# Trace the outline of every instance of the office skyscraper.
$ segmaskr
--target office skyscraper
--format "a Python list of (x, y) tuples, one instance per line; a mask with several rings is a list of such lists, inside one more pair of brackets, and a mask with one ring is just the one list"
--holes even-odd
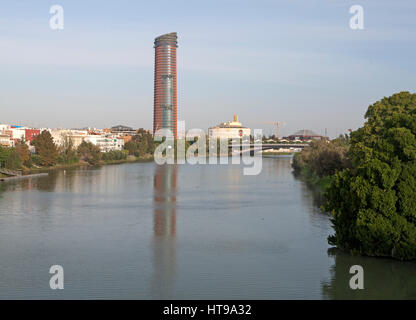
[(175, 138), (177, 138), (177, 62), (177, 32), (163, 35), (156, 38), (154, 43), (155, 53), (155, 68), (154, 91), (154, 118), (153, 131), (155, 134), (158, 129), (170, 129), (172, 132)]

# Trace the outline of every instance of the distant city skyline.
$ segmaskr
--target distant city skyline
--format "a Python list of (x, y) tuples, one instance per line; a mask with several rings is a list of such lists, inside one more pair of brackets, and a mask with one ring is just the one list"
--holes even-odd
[[(365, 30), (350, 30), (349, 25), (351, 1), (318, 0), (314, 1), (211, 1), (207, 2), (163, 1), (142, 2), (122, 0), (115, 2), (62, 0), (58, 1), (41, 0), (37, 1), (22, 0), (17, 2), (4, 0), (0, 5), (0, 41), (2, 45), (0, 52), (0, 123), (45, 127), (79, 128), (88, 126), (102, 128), (120, 124), (136, 128), (151, 129), (153, 120), (153, 39), (159, 35), (175, 31), (180, 35), (180, 53), (178, 57), (178, 120), (185, 120), (187, 129), (200, 128), (204, 129), (232, 119), (233, 114), (239, 114), (241, 122), (247, 127), (263, 129), (265, 134), (274, 134), (275, 126), (256, 124), (267, 121), (284, 121), (287, 125), (280, 130), (283, 137), (302, 129), (309, 129), (323, 135), (326, 127), (329, 136), (333, 137), (362, 126), (367, 106), (384, 97), (400, 91), (415, 91), (416, 51), (416, 22), (414, 18), (416, 2), (408, 0), (398, 2), (369, 0), (360, 1), (365, 13)], [(64, 30), (53, 31), (49, 27), (49, 7), (55, 3), (63, 6), (65, 14)]]

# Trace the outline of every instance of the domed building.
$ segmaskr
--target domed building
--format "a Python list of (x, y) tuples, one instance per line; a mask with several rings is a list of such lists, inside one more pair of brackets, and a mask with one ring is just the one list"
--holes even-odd
[(320, 135), (316, 133), (311, 130), (306, 129), (302, 129), (289, 136), (284, 138), (284, 139), (291, 140), (298, 140), (302, 141), (313, 140), (319, 140), (325, 138), (325, 137)]
[(250, 136), (251, 132), (251, 128), (243, 127), (242, 124), (238, 120), (238, 115), (234, 115), (233, 121), (226, 122), (218, 125), (214, 127), (209, 127), (208, 132), (209, 138), (225, 139), (240, 138), (244, 136)]

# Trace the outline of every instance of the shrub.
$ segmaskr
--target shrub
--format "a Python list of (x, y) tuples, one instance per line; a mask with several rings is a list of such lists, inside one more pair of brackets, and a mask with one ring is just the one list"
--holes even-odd
[(102, 160), (109, 161), (121, 160), (125, 160), (127, 157), (128, 153), (125, 152), (129, 152), (127, 150), (123, 151), (118, 150), (114, 150), (102, 154)]

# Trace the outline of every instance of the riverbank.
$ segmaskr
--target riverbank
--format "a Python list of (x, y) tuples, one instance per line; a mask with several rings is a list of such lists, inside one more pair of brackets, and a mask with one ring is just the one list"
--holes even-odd
[(268, 156), (293, 156), (294, 154), (294, 152), (284, 152), (272, 151), (264, 152), (263, 150), (262, 155), (263, 157)]
[(11, 181), (19, 180), (31, 178), (41, 177), (48, 176), (48, 173), (39, 173), (35, 174), (21, 175), (16, 176), (12, 176), (8, 177), (3, 175), (4, 176), (0, 177), (0, 182), (4, 182)]
[[(39, 173), (62, 169), (67, 169), (83, 167), (88, 167), (93, 166), (88, 163), (84, 161), (77, 161), (79, 162), (68, 164), (57, 164), (53, 166), (47, 167), (38, 167), (26, 168), (22, 170), (23, 174), (26, 175)], [(111, 165), (115, 164), (148, 162), (153, 161), (154, 158), (153, 155), (147, 154), (140, 157), (133, 156), (129, 156), (125, 159), (119, 160), (101, 160), (98, 166)]]
[(295, 171), (295, 175), (303, 181), (310, 186), (315, 187), (319, 187), (320, 191), (321, 189), (322, 195), (330, 187), (333, 177), (331, 176), (323, 176), (321, 177), (316, 174), (307, 166), (305, 166), (299, 171)]

